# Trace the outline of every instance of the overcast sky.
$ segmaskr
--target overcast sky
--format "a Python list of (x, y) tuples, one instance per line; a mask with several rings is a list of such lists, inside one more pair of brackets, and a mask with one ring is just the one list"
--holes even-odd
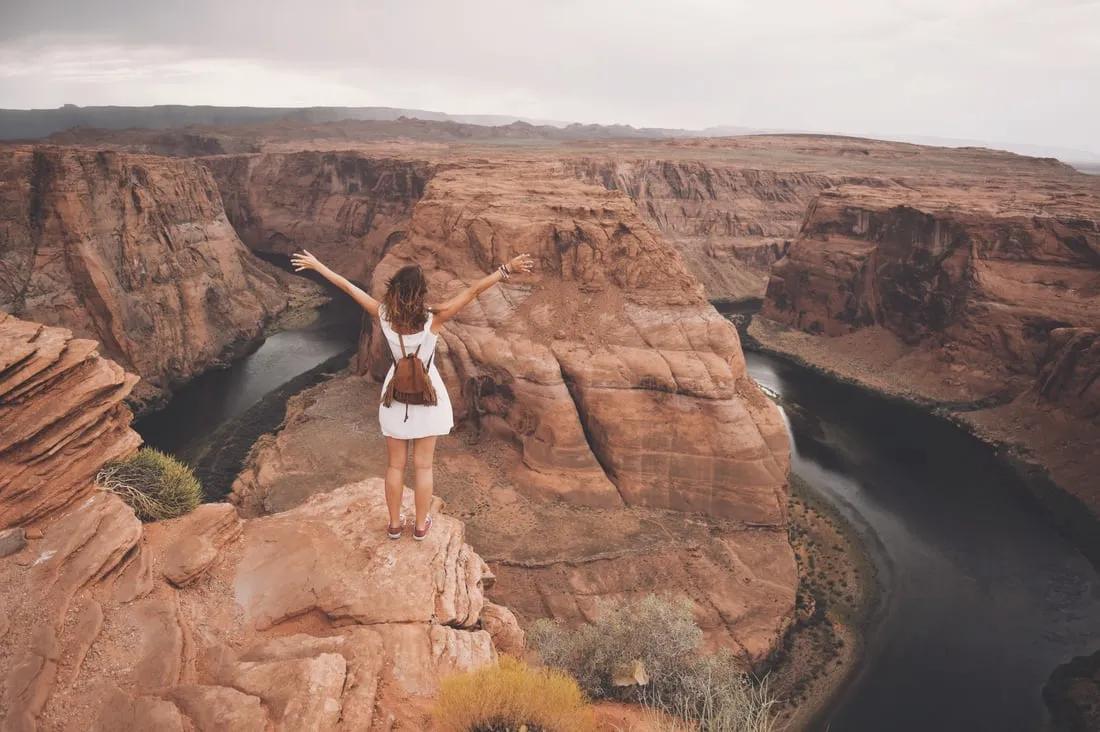
[(0, 0), (0, 108), (56, 107), (64, 103), (139, 105), (163, 103), (272, 106), (326, 105), (415, 107), (455, 113), (497, 113), (560, 120), (692, 128), (722, 125), (860, 133), (910, 134), (1051, 145), (1100, 151), (1100, 0), (545, 0), (263, 0)]

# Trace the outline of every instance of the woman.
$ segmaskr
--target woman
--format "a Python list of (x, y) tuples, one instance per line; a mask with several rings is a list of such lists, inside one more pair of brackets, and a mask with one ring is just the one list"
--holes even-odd
[[(385, 479), (385, 496), (389, 515), (388, 536), (399, 540), (406, 525), (401, 510), (404, 476), (410, 441), (413, 454), (415, 519), (413, 537), (416, 541), (424, 540), (431, 527), (432, 519), (428, 513), (433, 493), (433, 463), (437, 436), (448, 434), (453, 426), (452, 407), (433, 358), (440, 330), (446, 323), (484, 291), (513, 274), (531, 272), (533, 261), (529, 255), (521, 254), (443, 304), (433, 308), (426, 307), (427, 283), (419, 265), (404, 266), (388, 280), (385, 296), (379, 301), (327, 267), (307, 251), (292, 255), (294, 271), (313, 270), (348, 294), (372, 316), (378, 318), (395, 364), (405, 354), (414, 353), (425, 365), (436, 396), (435, 404), (406, 404), (399, 401), (379, 405), (379, 421), (387, 442), (388, 464)], [(396, 370), (392, 363), (381, 391), (385, 392)]]

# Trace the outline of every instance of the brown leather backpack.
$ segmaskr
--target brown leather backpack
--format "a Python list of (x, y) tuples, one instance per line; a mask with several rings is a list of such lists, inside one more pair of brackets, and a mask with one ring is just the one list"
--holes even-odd
[(389, 408), (395, 400), (406, 405), (405, 421), (408, 421), (408, 405), (425, 405), (432, 406), (437, 404), (437, 396), (429, 375), (429, 370), (434, 353), (425, 364), (419, 357), (420, 346), (412, 353), (407, 353), (404, 345), (403, 336), (398, 334), (402, 357), (396, 360), (394, 372), (383, 397), (383, 405)]

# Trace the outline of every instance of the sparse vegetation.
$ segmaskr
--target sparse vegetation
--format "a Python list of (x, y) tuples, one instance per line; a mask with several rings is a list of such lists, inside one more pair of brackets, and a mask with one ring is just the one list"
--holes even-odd
[(202, 501), (202, 487), (189, 467), (176, 459), (152, 448), (145, 447), (129, 458), (106, 465), (97, 475), (96, 482), (102, 488), (118, 495), (132, 508), (139, 519), (148, 522), (178, 517), (195, 509)]
[(471, 672), (454, 675), (443, 681), (433, 714), (437, 727), (443, 732), (583, 732), (595, 730), (595, 715), (587, 699), (575, 681), (564, 673), (551, 669), (535, 669), (509, 657), (502, 657), (497, 665)]
[(527, 638), (546, 664), (570, 672), (590, 696), (638, 702), (674, 716), (695, 722), (702, 732), (763, 732), (773, 729), (772, 706), (766, 684), (756, 684), (747, 676), (740, 661), (730, 653), (703, 655), (698, 648), (703, 637), (686, 602), (673, 602), (650, 595), (641, 600), (607, 609), (596, 623), (573, 629), (547, 621), (536, 622)]

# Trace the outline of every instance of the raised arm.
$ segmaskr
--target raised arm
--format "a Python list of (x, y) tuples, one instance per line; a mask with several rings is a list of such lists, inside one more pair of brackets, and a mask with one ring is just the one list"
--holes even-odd
[(533, 260), (529, 254), (521, 254), (500, 267), (492, 273), (482, 278), (451, 299), (439, 306), (433, 308), (432, 330), (437, 333), (440, 326), (452, 318), (466, 306), (482, 293), (512, 274), (530, 272), (533, 266)]
[(379, 301), (374, 298), (347, 279), (330, 269), (306, 250), (292, 255), (291, 261), (295, 271), (311, 270), (315, 271), (331, 283), (349, 295), (363, 308), (373, 316), (378, 316)]

